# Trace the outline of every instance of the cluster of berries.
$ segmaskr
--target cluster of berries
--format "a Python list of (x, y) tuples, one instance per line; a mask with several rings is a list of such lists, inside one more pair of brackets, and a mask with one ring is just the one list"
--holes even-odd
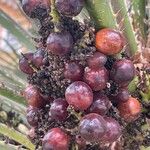
[[(106, 116), (113, 104), (115, 105), (119, 111), (120, 116), (126, 121), (129, 122), (137, 119), (141, 111), (141, 106), (139, 102), (136, 98), (131, 97), (128, 88), (129, 83), (132, 81), (135, 75), (135, 70), (134, 65), (131, 60), (123, 58), (121, 59), (115, 59), (111, 67), (107, 68), (107, 64), (109, 63), (108, 58), (120, 53), (125, 44), (123, 35), (119, 32), (115, 30), (107, 28), (105, 28), (98, 31), (95, 35), (95, 47), (97, 51), (95, 52), (86, 59), (86, 65), (84, 66), (76, 61), (68, 61), (64, 66), (63, 77), (71, 81), (70, 85), (65, 90), (64, 97), (59, 97), (55, 98), (51, 97), (45, 97), (42, 93), (39, 87), (30, 84), (25, 90), (24, 94), (29, 106), (27, 112), (27, 119), (29, 123), (33, 128), (37, 128), (39, 121), (38, 117), (39, 110), (49, 107), (47, 113), (50, 121), (54, 122), (54, 126), (50, 128), (48, 132), (42, 138), (42, 146), (43, 150), (70, 150), (74, 143), (79, 149), (86, 149), (87, 145), (104, 144), (110, 144), (117, 140), (121, 135), (121, 126), (114, 118)], [(46, 49), (39, 49), (34, 53), (21, 54), (23, 55), (20, 59), (19, 64), (20, 70), (27, 74), (32, 76), (36, 72), (42, 68), (40, 67), (46, 64), (44, 57), (46, 52), (49, 56), (50, 55), (68, 58), (74, 49), (74, 44), (73, 35), (65, 30), (58, 30), (50, 33), (46, 41)], [(22, 8), (27, 15), (32, 18), (42, 18), (42, 16), (50, 11), (52, 3), (48, 0), (22, 0)], [(84, 0), (55, 0), (55, 6), (61, 17), (62, 16), (73, 17), (80, 13), (84, 5)], [(106, 91), (112, 86), (111, 82), (117, 86), (117, 92), (113, 93), (109, 92), (109, 95)], [(66, 124), (72, 124), (72, 120), (67, 119), (75, 115), (75, 127), (68, 129)], [(49, 61), (47, 67), (52, 63)]]

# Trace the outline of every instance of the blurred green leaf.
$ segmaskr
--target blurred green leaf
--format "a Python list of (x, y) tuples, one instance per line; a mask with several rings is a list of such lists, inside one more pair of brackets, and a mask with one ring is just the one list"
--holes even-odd
[(3, 96), (4, 96), (12, 100), (13, 101), (14, 101), (23, 105), (26, 106), (26, 102), (24, 98), (20, 96), (16, 93), (15, 93), (12, 91), (5, 88), (0, 88), (0, 95)]
[[(0, 141), (0, 150), (19, 150), (19, 146), (11, 145), (13, 144), (5, 143), (4, 141)], [(21, 150), (25, 150), (27, 149), (21, 148)]]
[(145, 8), (146, 4), (146, 0), (131, 0), (131, 1), (133, 5), (134, 15), (133, 13), (133, 18), (135, 21), (136, 26), (138, 27), (141, 33), (143, 39), (146, 43), (145, 39), (146, 41), (146, 26), (144, 20), (146, 17), (146, 9), (145, 11), (146, 7)]
[(17, 142), (23, 145), (29, 149), (32, 150), (36, 149), (35, 148), (35, 147), (27, 137), (19, 132), (9, 127), (4, 124), (0, 123), (0, 133), (10, 138), (11, 139), (12, 139)]
[(105, 27), (116, 28), (117, 26), (116, 16), (114, 15), (110, 1), (106, 0), (87, 0), (85, 1), (86, 7), (90, 15), (94, 22), (97, 29), (103, 28)]
[(25, 48), (26, 46), (27, 48), (32, 50), (36, 48), (35, 47), (33, 44), (33, 40), (32, 42), (31, 38), (27, 32), (12, 19), (5, 13), (1, 10), (0, 11), (0, 24), (14, 35), (18, 40), (19, 41), (23, 44), (24, 44)]

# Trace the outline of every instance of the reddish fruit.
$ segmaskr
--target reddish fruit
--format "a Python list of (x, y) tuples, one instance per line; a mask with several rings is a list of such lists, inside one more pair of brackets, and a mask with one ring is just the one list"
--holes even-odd
[(69, 150), (69, 141), (70, 139), (68, 135), (63, 131), (61, 130), (63, 129), (57, 128), (53, 128), (44, 136), (43, 141), (43, 142), (42, 146), (43, 150)]
[(102, 141), (104, 143), (112, 143), (118, 139), (121, 135), (121, 127), (118, 122), (114, 119), (112, 118), (107, 117), (105, 118), (104, 118), (106, 122), (106, 127), (107, 129), (105, 134), (100, 142)]
[(73, 39), (70, 33), (66, 31), (61, 31), (63, 32), (54, 32), (49, 35), (47, 41), (47, 51), (51, 52), (56, 55), (60, 55), (60, 56), (64, 55), (68, 53), (72, 50), (73, 46)]
[(89, 114), (83, 117), (79, 124), (79, 130), (80, 134), (86, 141), (91, 142), (96, 142), (100, 141), (105, 134), (106, 132), (106, 122), (103, 117), (95, 113), (90, 113), (92, 114)]
[(125, 121), (130, 122), (136, 120), (139, 116), (139, 115), (141, 112), (141, 106), (140, 102), (135, 98), (131, 97), (128, 99), (129, 100), (123, 103), (119, 103), (118, 108), (119, 111), (122, 118), (123, 117), (125, 120)]
[(110, 102), (107, 96), (103, 94), (99, 93), (95, 93), (97, 94), (94, 94), (94, 97), (93, 102), (89, 109), (89, 112), (94, 113), (96, 113), (100, 115), (105, 115), (107, 113), (111, 106)]
[(78, 15), (81, 11), (83, 7), (83, 0), (56, 0), (55, 3), (56, 7), (60, 14), (61, 13), (63, 15), (68, 16), (72, 16), (70, 17)]
[(26, 53), (25, 55), (24, 53), (24, 57), (23, 55), (19, 60), (19, 67), (21, 71), (27, 74), (33, 74), (34, 72), (34, 71), (30, 65), (31, 61), (32, 63), (33, 57), (33, 53)]
[(93, 89), (91, 90), (98, 91), (99, 91), (106, 88), (108, 80), (108, 73), (106, 69), (106, 68), (103, 67), (98, 69), (92, 69), (88, 67), (85, 68), (84, 77), (84, 81)]
[(77, 81), (75, 82), (70, 85), (69, 86), (66, 90), (65, 95), (67, 101), (69, 105), (73, 106), (75, 109), (80, 110), (85, 110), (92, 104), (93, 100), (93, 93), (90, 87), (85, 83), (80, 81)]
[(113, 55), (118, 53), (123, 49), (124, 45), (124, 39), (122, 35), (117, 31), (113, 30), (114, 29), (104, 28), (106, 29), (99, 30), (96, 34), (96, 47), (98, 50), (99, 51), (107, 55)]
[(97, 69), (104, 66), (107, 61), (107, 57), (103, 54), (99, 52), (95, 52), (94, 55), (88, 58), (88, 66), (93, 69)]
[(44, 50), (37, 50), (33, 55), (33, 64), (38, 68), (39, 68), (44, 64), (43, 61), (45, 53)]
[(133, 65), (132, 61), (125, 59), (120, 60), (116, 61), (112, 67), (112, 69), (110, 73), (110, 75), (111, 79), (117, 83), (121, 86), (127, 86), (133, 79), (135, 75), (135, 71), (134, 64)]
[(65, 66), (65, 68), (64, 75), (66, 79), (69, 79), (73, 81), (78, 81), (82, 79), (83, 72), (83, 68), (78, 64), (75, 62), (69, 62), (71, 63), (67, 63)]
[(67, 119), (68, 115), (67, 109), (68, 105), (68, 103), (63, 99), (59, 98), (59, 99), (54, 100), (52, 104), (51, 105), (49, 115), (50, 113), (51, 118), (57, 121), (63, 121)]
[(32, 18), (42, 17), (45, 13), (46, 14), (50, 7), (50, 0), (22, 0), (21, 5), (22, 3), (22, 8), (26, 14), (27, 15)]
[(29, 85), (25, 90), (24, 95), (28, 103), (28, 105), (31, 105), (33, 107), (39, 108), (44, 106), (46, 102), (44, 101), (42, 95), (41, 97), (40, 89), (39, 89), (35, 86)]

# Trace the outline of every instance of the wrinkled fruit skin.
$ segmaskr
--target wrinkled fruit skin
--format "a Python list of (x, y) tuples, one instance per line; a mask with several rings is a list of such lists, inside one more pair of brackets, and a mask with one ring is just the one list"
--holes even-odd
[(123, 60), (116, 61), (113, 66), (111, 71), (110, 74), (111, 79), (117, 83), (121, 86), (127, 86), (133, 79), (135, 75), (135, 71), (134, 64), (133, 65), (132, 61), (125, 59), (121, 59)]
[(43, 150), (69, 150), (69, 136), (63, 131), (59, 128), (53, 128), (44, 136), (43, 141), (43, 147), (42, 145)]
[(38, 110), (37, 108), (32, 107), (28, 109), (26, 116), (28, 122), (31, 126), (36, 127), (38, 124), (39, 117)]
[(45, 102), (42, 96), (41, 97), (40, 90), (35, 86), (30, 85), (25, 89), (24, 94), (26, 101), (27, 99), (28, 105), (31, 105), (33, 107), (40, 108), (44, 106), (46, 102), (46, 100)]
[(67, 63), (65, 66), (64, 75), (66, 79), (69, 79), (73, 81), (78, 81), (82, 79), (83, 71), (83, 69), (78, 63), (74, 62), (69, 62), (71, 63)]
[(84, 81), (93, 89), (91, 90), (98, 91), (99, 91), (106, 88), (108, 80), (108, 74), (107, 70), (103, 67), (98, 69), (92, 69), (88, 67), (85, 68), (84, 77)]
[(130, 122), (136, 120), (139, 116), (141, 112), (141, 108), (142, 109), (140, 102), (135, 98), (131, 97), (128, 99), (129, 100), (123, 103), (119, 103), (118, 108), (119, 111), (122, 118), (123, 117), (125, 120), (125, 121)]
[(99, 93), (96, 93), (95, 95), (94, 93), (94, 97), (93, 102), (88, 111), (91, 113), (96, 113), (100, 115), (105, 115), (107, 113), (111, 106), (110, 102), (107, 96), (103, 94)]
[(61, 56), (66, 54), (70, 52), (72, 50), (73, 46), (73, 39), (70, 33), (66, 31), (61, 31), (63, 32), (54, 32), (49, 35), (47, 41), (47, 51), (53, 53), (53, 54)]
[(107, 61), (107, 57), (103, 54), (99, 52), (95, 52), (93, 56), (89, 57), (88, 61), (87, 59), (88, 65), (89, 67), (93, 69), (99, 69), (99, 68), (104, 66)]
[(83, 117), (79, 124), (79, 131), (81, 136), (87, 141), (92, 142), (96, 142), (100, 141), (105, 134), (106, 132), (106, 122), (103, 118), (103, 117), (95, 113), (90, 113), (92, 114), (89, 114)]
[(30, 65), (29, 62), (30, 61), (34, 60), (33, 59), (33, 53), (26, 53), (25, 55), (24, 53), (24, 57), (23, 55), (19, 60), (19, 67), (21, 71), (27, 74), (33, 75), (32, 74), (34, 73), (34, 71)]
[(52, 104), (51, 103), (50, 112), (49, 111), (51, 118), (57, 121), (62, 121), (67, 119), (68, 114), (67, 110), (68, 104), (64, 99), (59, 98), (59, 99), (54, 100)]
[(83, 0), (56, 0), (55, 3), (56, 7), (60, 14), (67, 16), (74, 16), (78, 15), (81, 11), (83, 7)]
[(121, 34), (117, 31), (113, 30), (114, 29), (104, 28), (106, 29), (99, 30), (96, 34), (96, 47), (98, 50), (98, 51), (107, 55), (113, 55), (118, 53), (123, 49), (124, 45), (124, 39)]
[(29, 16), (30, 18), (34, 18), (38, 17), (37, 14), (38, 14), (40, 18), (42, 15), (42, 13), (44, 13), (43, 15), (47, 13), (47, 10), (51, 9), (50, 8), (50, 1), (48, 0), (22, 0), (21, 5), (22, 3), (22, 8), (28, 17)]
[(70, 85), (69, 86), (66, 90), (65, 95), (66, 101), (67, 101), (69, 105), (73, 106), (75, 109), (80, 110), (85, 110), (92, 104), (93, 100), (93, 93), (90, 87), (85, 83), (81, 81), (77, 81), (75, 82)]
[(106, 128), (107, 128), (106, 132), (101, 141), (104, 143), (112, 143), (118, 139), (121, 135), (122, 131), (121, 132), (121, 127), (118, 122), (114, 119), (109, 117), (106, 117), (104, 118), (106, 122)]

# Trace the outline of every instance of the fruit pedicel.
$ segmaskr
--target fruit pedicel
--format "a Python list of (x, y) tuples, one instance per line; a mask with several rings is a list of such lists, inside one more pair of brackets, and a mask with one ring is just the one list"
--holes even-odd
[[(28, 103), (27, 116), (27, 120), (31, 127), (32, 136), (29, 136), (38, 148), (41, 145), (43, 150), (71, 150), (75, 148), (83, 150), (91, 149), (98, 149), (107, 143), (107, 146), (120, 139), (122, 132), (122, 125), (115, 118), (112, 107), (116, 106), (119, 113), (120, 119), (129, 122), (134, 121), (140, 114), (141, 110), (141, 106), (139, 102), (136, 98), (131, 97), (127, 87), (134, 77), (135, 75), (135, 70), (134, 65), (131, 60), (124, 58), (118, 59), (114, 56), (120, 53), (124, 47), (124, 37), (120, 32), (110, 28), (106, 28), (96, 31), (90, 22), (80, 23), (72, 17), (79, 15), (84, 5), (84, 0), (52, 0), (50, 3), (50, 0), (21, 0), (22, 8), (28, 17), (38, 19), (42, 25), (39, 29), (40, 38), (35, 40), (37, 43), (37, 51), (34, 53), (29, 52), (22, 55), (19, 61), (19, 66), (21, 71), (28, 75), (29, 86), (25, 90), (24, 95)], [(54, 20), (54, 13), (57, 13), (58, 21)]]

